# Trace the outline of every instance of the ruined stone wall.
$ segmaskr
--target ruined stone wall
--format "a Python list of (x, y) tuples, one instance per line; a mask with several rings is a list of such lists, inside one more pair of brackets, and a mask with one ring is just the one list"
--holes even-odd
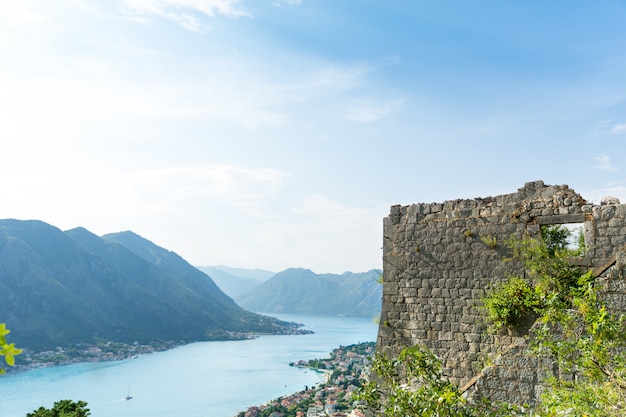
[(626, 240), (626, 205), (591, 205), (567, 186), (547, 186), (541, 181), (526, 184), (515, 193), (493, 197), (404, 206), (393, 206), (389, 215), (384, 221), (383, 266), (383, 304), (377, 344), (379, 349), (394, 354), (404, 347), (419, 344), (429, 347), (443, 360), (445, 374), (462, 386), (491, 398), (519, 403), (532, 403), (540, 393), (542, 379), (552, 371), (550, 363), (540, 363), (523, 354), (527, 344), (526, 335), (510, 333), (495, 335), (489, 334), (483, 312), (479, 308), (480, 300), (487, 288), (506, 279), (511, 274), (524, 276), (524, 267), (517, 261), (504, 261), (510, 256), (505, 242), (513, 235), (539, 237), (541, 224), (583, 223), (588, 255), (579, 262), (592, 268), (607, 282), (607, 301), (626, 312), (626, 282), (623, 278), (625, 256), (622, 251)]

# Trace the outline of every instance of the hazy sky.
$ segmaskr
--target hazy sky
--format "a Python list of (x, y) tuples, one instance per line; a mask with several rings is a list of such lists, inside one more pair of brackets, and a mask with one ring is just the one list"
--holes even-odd
[(225, 265), (279, 271), (289, 267), (307, 267), (319, 273), (367, 270), (382, 267), (382, 221), (392, 205), (490, 196), (514, 192), (528, 181), (542, 179), (548, 184), (567, 184), (594, 203), (607, 194), (626, 202), (626, 1), (299, 0), (0, 0), (0, 218), (39, 219), (65, 230), (82, 226), (97, 234), (131, 230), (199, 265)]

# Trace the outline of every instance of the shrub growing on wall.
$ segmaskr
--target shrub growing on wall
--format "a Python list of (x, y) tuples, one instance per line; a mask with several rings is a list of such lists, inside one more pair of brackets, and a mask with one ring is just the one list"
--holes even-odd
[[(538, 321), (532, 330), (531, 355), (549, 356), (554, 359), (558, 367), (557, 375), (546, 381), (550, 387), (543, 392), (536, 416), (622, 416), (626, 405), (626, 324), (623, 317), (612, 312), (601, 300), (599, 296), (601, 289), (595, 282), (592, 271), (585, 271), (571, 262), (572, 258), (584, 254), (584, 239), (578, 236), (579, 247), (572, 248), (566, 242), (572, 236), (561, 227), (554, 226), (543, 229), (543, 240), (533, 239), (512, 239), (508, 244), (516, 257), (524, 262), (529, 280), (514, 276), (503, 284), (491, 290), (483, 300), (485, 309), (495, 328), (515, 325), (514, 319), (530, 309), (538, 315)], [(514, 299), (505, 302), (507, 295)]]

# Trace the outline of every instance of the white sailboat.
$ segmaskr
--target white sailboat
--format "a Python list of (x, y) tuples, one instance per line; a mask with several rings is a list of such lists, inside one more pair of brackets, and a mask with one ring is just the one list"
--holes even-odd
[(126, 400), (131, 400), (133, 398), (130, 394), (130, 385), (128, 388), (128, 392), (126, 396), (123, 398)]

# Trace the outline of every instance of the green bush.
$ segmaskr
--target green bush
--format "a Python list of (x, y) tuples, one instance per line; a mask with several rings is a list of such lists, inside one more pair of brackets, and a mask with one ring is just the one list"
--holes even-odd
[(483, 307), (486, 312), (487, 317), (492, 324), (495, 330), (505, 327), (513, 326), (517, 325), (524, 315), (533, 312), (535, 308), (539, 306), (539, 300), (537, 295), (529, 283), (524, 279), (517, 277), (511, 277), (507, 281), (496, 286), (487, 292), (487, 294), (483, 299)]
[(83, 401), (62, 400), (54, 403), (53, 407), (50, 410), (44, 407), (40, 407), (31, 413), (27, 413), (25, 417), (87, 417), (90, 415), (90, 411), (87, 407), (87, 403)]
[(518, 407), (506, 404), (494, 403), (484, 400), (474, 403), (467, 401), (459, 387), (443, 375), (441, 361), (430, 350), (423, 346), (416, 345), (402, 350), (397, 358), (391, 359), (385, 354), (375, 353), (372, 363), (372, 378), (360, 387), (357, 392), (357, 397), (375, 416), (394, 417), (413, 417), (418, 416), (435, 417), (509, 417), (522, 415)]
[(488, 291), (482, 299), (482, 304), (493, 329), (516, 326), (524, 316), (532, 312), (544, 315), (572, 308), (577, 294), (593, 279), (592, 275), (583, 273), (580, 267), (572, 264), (571, 259), (582, 253), (577, 249), (569, 249), (566, 244), (572, 232), (560, 225), (543, 227), (543, 240), (511, 238), (506, 244), (515, 258), (522, 261), (525, 265), (528, 278), (512, 277)]

